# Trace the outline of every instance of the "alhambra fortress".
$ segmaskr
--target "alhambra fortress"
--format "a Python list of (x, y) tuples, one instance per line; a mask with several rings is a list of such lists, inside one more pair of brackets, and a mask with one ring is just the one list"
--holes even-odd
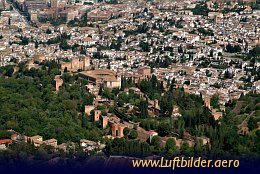
[[(91, 64), (89, 56), (83, 56), (65, 61), (59, 61), (61, 68), (61, 73), (66, 72), (73, 74), (78, 74), (79, 78), (83, 78), (89, 82), (86, 86), (86, 89), (95, 96), (93, 104), (85, 106), (85, 117), (91, 117), (92, 122), (100, 122), (102, 129), (110, 128), (110, 135), (107, 135), (108, 138), (113, 138), (117, 137), (121, 138), (124, 137), (124, 128), (136, 129), (138, 133), (138, 139), (145, 141), (150, 141), (155, 136), (159, 134), (154, 131), (147, 131), (140, 127), (139, 128), (139, 123), (127, 122), (122, 120), (113, 113), (109, 113), (106, 115), (102, 115), (102, 111), (97, 109), (99, 105), (113, 105), (114, 101), (103, 98), (98, 94), (99, 92), (100, 86), (111, 89), (121, 87), (121, 76), (132, 78), (135, 82), (151, 77), (152, 73), (150, 68), (145, 66), (138, 68), (136, 72), (131, 74), (127, 72), (120, 74), (110, 69), (95, 69)], [(69, 145), (65, 143), (58, 145), (56, 139), (43, 140), (43, 136), (37, 135), (30, 137), (21, 137), (18, 132), (17, 134), (13, 135), (13, 139), (21, 139), (26, 142), (33, 143), (33, 145), (37, 147), (43, 144), (50, 145), (56, 148), (66, 149)], [(148, 112), (151, 117), (159, 117), (160, 106), (158, 100), (150, 100), (145, 94), (141, 92), (139, 88), (134, 87), (123, 90), (128, 93), (130, 89), (143, 98), (148, 101)], [(217, 110), (211, 106), (211, 99), (209, 95), (203, 94), (204, 104), (211, 112), (215, 120), (219, 119), (222, 116), (222, 112)], [(104, 148), (104, 144), (102, 144), (88, 140), (82, 139), (79, 144), (87, 151)], [(27, 63), (27, 68), (39, 68), (40, 65), (35, 62), (45, 62), (45, 57), (41, 55), (36, 55), (33, 60)], [(195, 143), (195, 139), (189, 135), (185, 135), (183, 139), (176, 139), (176, 146), (180, 147), (184, 142), (188, 143), (191, 148)], [(56, 93), (58, 94), (63, 86), (62, 74), (55, 76), (54, 80), (56, 83)], [(176, 119), (182, 116), (180, 113), (180, 108), (177, 106), (173, 106), (172, 117)], [(198, 137), (202, 140), (203, 144), (209, 144), (209, 139), (205, 137)], [(162, 143), (166, 143), (168, 137), (160, 137)], [(176, 84), (176, 88), (181, 87)], [(129, 106), (130, 110), (131, 106)], [(9, 140), (7, 142), (8, 145)]]

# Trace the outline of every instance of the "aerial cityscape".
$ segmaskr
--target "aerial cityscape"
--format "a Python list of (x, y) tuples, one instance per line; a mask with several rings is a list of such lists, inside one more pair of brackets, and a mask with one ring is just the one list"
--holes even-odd
[(11, 164), (18, 160), (27, 161), (26, 165), (69, 163), (87, 161), (103, 161), (107, 166), (116, 158), (148, 158), (180, 156), (191, 156), (244, 155), (259, 157), (260, 153), (260, 0), (0, 0), (0, 161), (4, 164)]

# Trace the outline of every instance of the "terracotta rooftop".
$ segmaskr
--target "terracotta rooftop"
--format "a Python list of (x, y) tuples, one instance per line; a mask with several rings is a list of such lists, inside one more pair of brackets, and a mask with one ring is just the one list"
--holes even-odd
[(1, 141), (0, 139), (0, 144), (12, 143), (11, 142), (13, 141), (10, 139), (2, 139)]
[(108, 81), (116, 81), (116, 72), (108, 69), (98, 69), (96, 70), (87, 71), (83, 72), (80, 72), (80, 74), (94, 78), (98, 80), (102, 80), (101, 79)]

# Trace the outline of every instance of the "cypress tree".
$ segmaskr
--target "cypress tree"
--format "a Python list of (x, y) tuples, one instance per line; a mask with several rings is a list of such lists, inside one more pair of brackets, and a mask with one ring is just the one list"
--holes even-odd
[(82, 127), (85, 128), (86, 128), (87, 122), (86, 117), (83, 113), (82, 116)]

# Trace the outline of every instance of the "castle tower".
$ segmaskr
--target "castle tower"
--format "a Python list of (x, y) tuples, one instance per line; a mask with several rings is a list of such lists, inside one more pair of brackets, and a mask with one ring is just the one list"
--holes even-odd
[(112, 131), (112, 135), (113, 137), (117, 137), (118, 135), (118, 124), (113, 124), (111, 129)]
[(117, 73), (116, 76), (117, 81), (118, 85), (118, 88), (121, 88), (121, 75)]
[(85, 114), (90, 115), (91, 111), (94, 110), (95, 106), (93, 105), (85, 105)]
[(124, 137), (124, 135), (123, 131), (125, 127), (123, 124), (116, 123), (112, 125), (112, 136), (115, 137), (119, 137), (120, 138)]
[(102, 116), (102, 128), (105, 129), (107, 127), (109, 118), (106, 116)]
[(80, 62), (79, 58), (75, 58), (77, 59), (72, 59), (71, 64), (73, 72), (74, 71), (78, 71), (76, 70), (80, 69), (80, 63), (78, 62)]
[(88, 56), (87, 55), (84, 59), (84, 69), (86, 70), (90, 65), (90, 57)]
[(124, 137), (124, 135), (123, 131), (125, 127), (126, 126), (121, 125), (120, 124), (118, 128), (119, 130), (119, 135), (117, 136), (121, 137), (119, 138)]
[(56, 85), (55, 83), (56, 89), (56, 90), (57, 95), (59, 91), (61, 86), (63, 85), (63, 80), (59, 77), (61, 76), (56, 76), (55, 79), (54, 78)]
[(207, 94), (204, 99), (204, 104), (207, 108), (211, 109), (211, 100), (209, 96)]
[(99, 110), (95, 110), (94, 113), (94, 119), (95, 123), (97, 120), (98, 122), (101, 116), (101, 111)]

